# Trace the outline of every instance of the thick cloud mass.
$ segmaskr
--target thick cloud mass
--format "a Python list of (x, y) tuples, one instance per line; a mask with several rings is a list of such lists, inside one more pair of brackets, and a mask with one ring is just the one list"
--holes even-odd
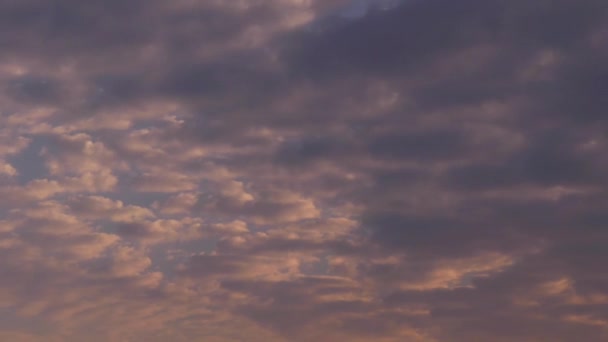
[(0, 4), (0, 341), (148, 341), (393, 342), (608, 341), (608, 333), (608, 71), (608, 8), (604, 0), (418, 0), (414, 1), (280, 0), (233, 1), (153, 0), (3, 0)]

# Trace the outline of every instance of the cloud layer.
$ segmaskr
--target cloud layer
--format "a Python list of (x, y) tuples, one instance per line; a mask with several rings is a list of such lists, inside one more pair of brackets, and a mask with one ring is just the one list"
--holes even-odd
[(608, 101), (608, 8), (602, 0), (509, 1), (491, 0), (348, 1), (286, 0), (228, 1), (138, 1), (10, 0), (0, 3), (0, 223), (0, 339), (14, 341), (383, 341), (458, 342), (481, 341), (603, 341), (608, 339), (608, 251)]

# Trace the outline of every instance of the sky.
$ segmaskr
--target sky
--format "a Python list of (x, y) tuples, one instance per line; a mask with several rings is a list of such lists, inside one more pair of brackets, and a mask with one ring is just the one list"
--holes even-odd
[(0, 340), (15, 342), (129, 341), (276, 342), (608, 342), (608, 42), (608, 7), (605, 0), (114, 0), (2, 0), (0, 10)]

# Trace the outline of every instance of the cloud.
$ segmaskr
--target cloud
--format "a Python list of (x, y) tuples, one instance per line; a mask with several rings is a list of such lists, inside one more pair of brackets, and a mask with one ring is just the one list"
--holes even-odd
[(0, 3), (0, 255), (0, 323), (0, 338), (18, 341), (303, 341), (570, 341), (607, 339), (606, 225), (608, 221), (606, 109), (608, 14), (603, 0), (567, 1), (428, 0), (422, 1), (270, 0), (248, 1), (108, 1), (100, 2), (23, 0)]
[(171, 220), (173, 219), (163, 220), (147, 221), (143, 220), (137, 221), (129, 221), (117, 224), (117, 233), (127, 239), (131, 239), (143, 244), (151, 244), (171, 242), (177, 240), (190, 240), (202, 237), (202, 232), (200, 228), (200, 224), (197, 219), (184, 218), (180, 220)]
[(93, 219), (93, 220), (108, 219), (115, 222), (135, 222), (150, 218), (154, 218), (154, 213), (147, 208), (131, 205), (126, 206), (120, 201), (116, 201), (106, 198), (98, 196), (82, 196), (78, 197), (74, 197), (69, 200), (70, 209), (79, 217)]

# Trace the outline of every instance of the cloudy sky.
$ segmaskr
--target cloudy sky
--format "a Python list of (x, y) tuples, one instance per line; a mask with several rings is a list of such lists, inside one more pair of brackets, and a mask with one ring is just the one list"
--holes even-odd
[(596, 342), (608, 340), (608, 19), (606, 0), (1, 0), (0, 13), (0, 340), (13, 342), (132, 341), (277, 342)]

